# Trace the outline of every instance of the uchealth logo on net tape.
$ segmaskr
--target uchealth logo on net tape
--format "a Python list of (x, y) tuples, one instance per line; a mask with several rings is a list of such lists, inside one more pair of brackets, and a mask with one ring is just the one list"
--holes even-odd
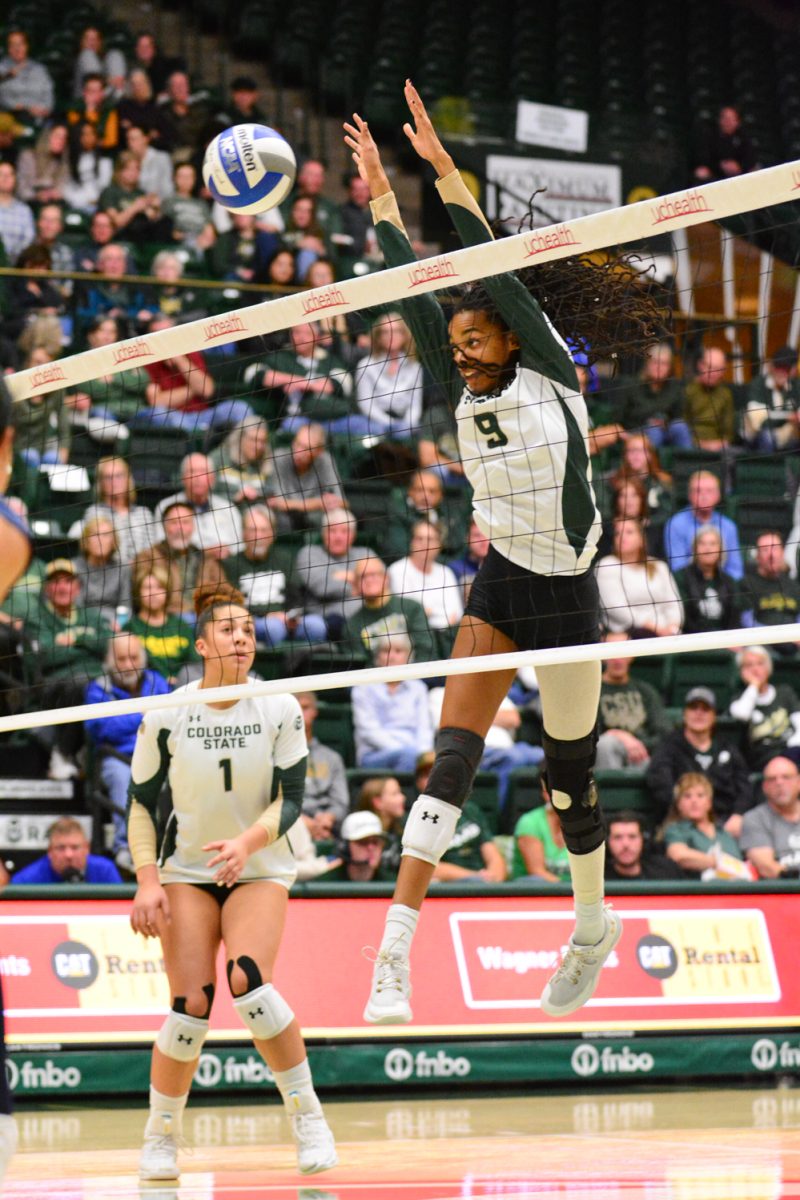
[(413, 288), (431, 281), (450, 278), (457, 278), (459, 274), (450, 258), (445, 256), (441, 256), (413, 267), (408, 273), (409, 287)]
[(573, 1072), (581, 1078), (588, 1078), (597, 1075), (646, 1074), (652, 1071), (655, 1065), (653, 1056), (647, 1052), (637, 1053), (625, 1044), (619, 1050), (606, 1045), (601, 1051), (592, 1043), (582, 1043), (573, 1050), (570, 1062)]
[(577, 246), (580, 244), (576, 238), (570, 226), (565, 223), (544, 231), (534, 233), (522, 240), (526, 253), (525, 257), (530, 258), (554, 249), (565, 247)]
[(34, 389), (33, 395), (36, 388), (58, 382), (67, 382), (67, 376), (62, 366), (55, 364), (42, 367), (34, 371), (30, 378), (31, 388)]
[(336, 285), (331, 285), (321, 291), (303, 298), (302, 305), (304, 313), (309, 314), (347, 303), (345, 295)]
[(652, 225), (659, 225), (679, 217), (713, 212), (704, 193), (699, 188), (673, 197), (666, 197), (651, 206)]
[(247, 332), (247, 326), (243, 319), (237, 314), (233, 314), (223, 317), (217, 318), (203, 325), (204, 341), (209, 342), (238, 333)]
[(464, 1078), (471, 1073), (471, 1063), (466, 1056), (450, 1056), (443, 1049), (434, 1054), (429, 1054), (421, 1050), (413, 1054), (403, 1047), (397, 1047), (388, 1052), (384, 1060), (384, 1070), (387, 1077), (394, 1082), (402, 1082), (412, 1079)]
[(153, 352), (148, 342), (143, 339), (136, 339), (136, 340), (120, 344), (112, 348), (112, 358), (115, 363), (126, 362), (140, 358), (153, 356)]
[(57, 979), (66, 986), (78, 990), (90, 987), (97, 979), (99, 972), (98, 960), (92, 950), (84, 944), (76, 941), (65, 941), (58, 944), (53, 950), (51, 956), (51, 967)]

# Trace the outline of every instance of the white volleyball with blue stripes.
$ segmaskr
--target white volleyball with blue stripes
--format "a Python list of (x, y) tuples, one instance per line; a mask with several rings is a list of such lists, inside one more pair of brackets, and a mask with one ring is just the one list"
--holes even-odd
[(259, 214), (278, 206), (293, 187), (296, 173), (296, 160), (291, 146), (279, 132), (262, 124), (247, 124), (235, 125), (218, 134), (207, 147), (202, 170), (204, 181), (214, 199), (231, 211), (246, 214)]

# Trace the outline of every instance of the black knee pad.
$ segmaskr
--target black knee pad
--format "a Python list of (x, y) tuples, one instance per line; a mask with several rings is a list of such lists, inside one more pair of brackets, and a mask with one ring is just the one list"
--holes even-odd
[(441, 728), (436, 738), (436, 758), (430, 774), (425, 794), (461, 808), (469, 796), (484, 750), (484, 739), (471, 731), (453, 727)]
[[(215, 983), (210, 983), (201, 988), (207, 999), (207, 1005), (205, 1013), (192, 1014), (200, 1019), (208, 1020), (213, 1003), (215, 992)], [(188, 1015), (186, 1012), (186, 997), (182, 996), (175, 996), (172, 1007), (173, 1011), (180, 1015)]]
[(232, 995), (237, 995), (233, 991), (231, 983), (232, 972), (237, 965), (245, 975), (248, 984), (242, 994), (246, 994), (262, 986), (263, 982), (260, 970), (254, 960), (248, 956), (241, 956), (235, 960), (228, 960), (226, 969), (228, 982)]
[(571, 803), (567, 808), (554, 807), (560, 822), (566, 847), (571, 853), (579, 855), (590, 853), (602, 845), (605, 839), (605, 829), (596, 786), (592, 773), (596, 755), (597, 729), (583, 738), (568, 741), (551, 738), (545, 731), (542, 738), (546, 759), (546, 783), (549, 792), (558, 791), (569, 795)]

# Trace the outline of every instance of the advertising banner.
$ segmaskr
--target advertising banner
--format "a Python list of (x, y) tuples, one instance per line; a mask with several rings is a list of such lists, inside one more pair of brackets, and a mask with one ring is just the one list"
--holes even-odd
[[(428, 1037), (730, 1029), (784, 1029), (800, 1025), (800, 973), (796, 969), (796, 933), (800, 911), (800, 896), (790, 894), (624, 897), (613, 900), (624, 919), (623, 937), (604, 969), (594, 998), (574, 1016), (556, 1020), (541, 1014), (539, 998), (545, 983), (558, 964), (572, 928), (571, 903), (566, 897), (429, 898), (412, 951), (414, 1023), (403, 1030), (403, 1038)], [(10, 1045), (149, 1043), (168, 1009), (169, 995), (160, 943), (134, 935), (128, 923), (128, 900), (57, 901), (5, 901), (0, 908), (0, 971), (2, 975)], [(386, 906), (385, 900), (351, 898), (292, 900), (275, 979), (310, 1038), (388, 1039), (392, 1029), (365, 1026), (361, 1017), (373, 967), (362, 949), (377, 944)], [(210, 1040), (247, 1040), (225, 986), (224, 954), (221, 950)]]
[[(536, 200), (548, 214), (547, 221), (564, 222), (620, 206), (622, 202), (622, 173), (620, 167), (613, 165), (543, 159), (509, 155), (489, 154), (486, 159), (486, 174), (489, 180), (511, 194), (504, 197), (502, 214), (493, 211), (495, 188), (489, 188), (487, 194), (487, 214), (491, 220), (501, 216), (506, 219), (524, 217), (527, 212), (527, 198), (537, 193)], [(516, 207), (511, 196), (521, 198)]]

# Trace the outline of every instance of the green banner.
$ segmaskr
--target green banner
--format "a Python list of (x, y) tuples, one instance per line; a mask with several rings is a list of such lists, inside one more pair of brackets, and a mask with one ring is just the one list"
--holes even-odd
[[(790, 1033), (604, 1038), (553, 1038), (487, 1041), (395, 1042), (349, 1043), (309, 1046), (309, 1058), (317, 1086), (326, 1091), (349, 1090), (357, 1087), (420, 1088), (454, 1084), (536, 1085), (548, 1083), (665, 1082), (678, 1076), (708, 1079), (742, 1076), (756, 1078), (800, 1070), (800, 1034)], [(148, 1049), (12, 1052), (7, 1061), (8, 1078), (16, 1099), (65, 1096), (147, 1096), (150, 1058)], [(194, 1091), (224, 1094), (273, 1088), (271, 1073), (253, 1049), (217, 1047), (203, 1051), (195, 1078)]]

